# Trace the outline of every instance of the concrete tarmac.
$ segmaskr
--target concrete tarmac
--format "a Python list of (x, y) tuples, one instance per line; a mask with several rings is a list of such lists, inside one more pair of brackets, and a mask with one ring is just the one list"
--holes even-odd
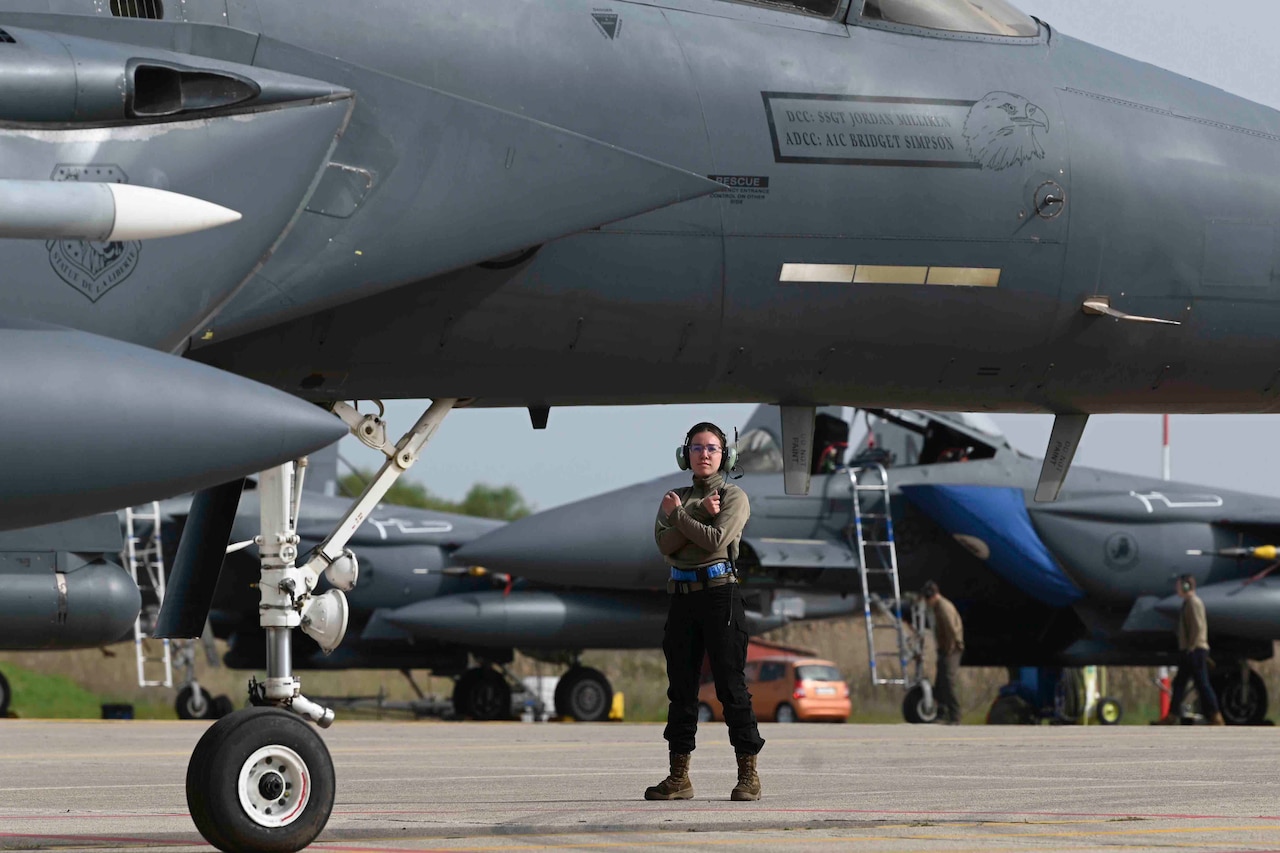
[[(1270, 728), (1055, 727), (762, 725), (768, 744), (760, 757), (764, 798), (755, 804), (729, 801), (735, 765), (723, 723), (706, 725), (692, 768), (696, 799), (673, 803), (645, 802), (642, 789), (666, 775), (666, 752), (659, 724), (496, 724), (409, 722), (339, 722), (323, 735), (333, 753), (338, 781), (336, 812), (313, 850), (373, 853), (408, 850), (666, 850), (855, 851), (1156, 850), (1249, 851), (1280, 850), (1280, 732)], [(186, 809), (184, 781), (188, 754), (208, 724), (140, 721), (88, 722), (0, 720), (0, 850), (207, 850)]]

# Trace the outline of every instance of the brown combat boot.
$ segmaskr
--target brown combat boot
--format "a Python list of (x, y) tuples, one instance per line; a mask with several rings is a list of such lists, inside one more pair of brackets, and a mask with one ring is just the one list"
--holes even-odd
[(670, 775), (657, 785), (647, 788), (645, 792), (645, 800), (667, 800), (690, 799), (695, 795), (688, 773), (692, 755), (670, 752)]
[(761, 795), (761, 785), (757, 770), (757, 755), (739, 755), (737, 756), (738, 774), (738, 783), (731, 791), (731, 801), (752, 801), (759, 800)]
[(1226, 724), (1222, 714), (1217, 711), (1210, 719), (1209, 724), (1212, 726), (1225, 726)]

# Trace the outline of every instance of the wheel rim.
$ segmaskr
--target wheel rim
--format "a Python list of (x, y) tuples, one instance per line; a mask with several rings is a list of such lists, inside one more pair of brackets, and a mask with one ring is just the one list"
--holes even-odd
[(192, 718), (199, 719), (203, 718), (209, 709), (209, 703), (202, 691), (191, 691), (186, 699), (185, 708)]
[(585, 681), (577, 685), (571, 695), (571, 707), (577, 712), (572, 715), (580, 719), (594, 718), (602, 711), (604, 704), (604, 694), (599, 685), (589, 681)]
[(1120, 715), (1118, 706), (1112, 703), (1104, 703), (1102, 707), (1101, 716), (1103, 721), (1107, 723), (1114, 723), (1118, 721)]
[(776, 713), (776, 721), (780, 723), (791, 723), (795, 722), (796, 717), (793, 709), (788, 706), (781, 706)]
[(271, 745), (258, 749), (243, 763), (238, 780), (239, 801), (247, 816), (255, 823), (264, 827), (279, 827), (288, 825), (298, 819), (308, 803), (312, 787), (309, 770), (301, 757), (293, 750), (281, 745)]
[(505, 700), (501, 683), (486, 681), (477, 685), (473, 695), (474, 716), (485, 719), (497, 719), (509, 712), (509, 700)]
[(1220, 690), (1219, 699), (1222, 713), (1229, 722), (1236, 724), (1252, 722), (1265, 716), (1263, 705), (1264, 698), (1260, 688), (1251, 673), (1248, 682), (1236, 678), (1227, 682)]

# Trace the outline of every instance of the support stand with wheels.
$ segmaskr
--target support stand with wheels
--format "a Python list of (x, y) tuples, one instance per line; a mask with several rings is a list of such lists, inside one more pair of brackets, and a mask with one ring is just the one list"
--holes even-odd
[[(299, 539), (296, 528), (305, 468), (290, 462), (261, 473), (259, 480), (261, 532), (256, 541), (261, 559), (260, 622), (266, 633), (267, 678), (250, 686), (250, 701), (257, 706), (234, 712), (210, 727), (197, 745), (188, 768), (187, 799), (194, 822), (205, 839), (221, 850), (292, 853), (310, 844), (324, 828), (332, 811), (336, 786), (331, 758), (323, 740), (307, 721), (326, 729), (335, 720), (333, 711), (304, 697), (292, 670), (292, 629), (299, 627), (328, 653), (339, 645), (347, 628), (348, 610), (344, 592), (356, 586), (358, 562), (345, 545), (399, 476), (416, 462), (423, 447), (457, 400), (439, 398), (393, 448), (388, 445), (383, 421), (340, 402), (333, 407), (361, 441), (380, 450), (389, 458), (332, 532), (301, 567), (296, 566)], [(322, 573), (334, 588), (321, 595), (314, 593)]]

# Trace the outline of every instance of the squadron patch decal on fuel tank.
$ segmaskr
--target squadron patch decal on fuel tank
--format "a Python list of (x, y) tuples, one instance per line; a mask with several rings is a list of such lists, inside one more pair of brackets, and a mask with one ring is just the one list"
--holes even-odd
[[(59, 277), (91, 301), (96, 302), (108, 291), (128, 278), (137, 267), (141, 249), (140, 241), (93, 242), (82, 240), (51, 240), (46, 243), (52, 268)], [(118, 166), (105, 164), (71, 165), (59, 164), (54, 171), (50, 180), (119, 183), (128, 183), (127, 175)]]
[(1017, 93), (993, 91), (976, 101), (968, 100), (773, 92), (761, 92), (777, 163), (791, 163), (1003, 170), (1046, 155), (1038, 134), (1049, 132), (1049, 120), (1043, 109)]

